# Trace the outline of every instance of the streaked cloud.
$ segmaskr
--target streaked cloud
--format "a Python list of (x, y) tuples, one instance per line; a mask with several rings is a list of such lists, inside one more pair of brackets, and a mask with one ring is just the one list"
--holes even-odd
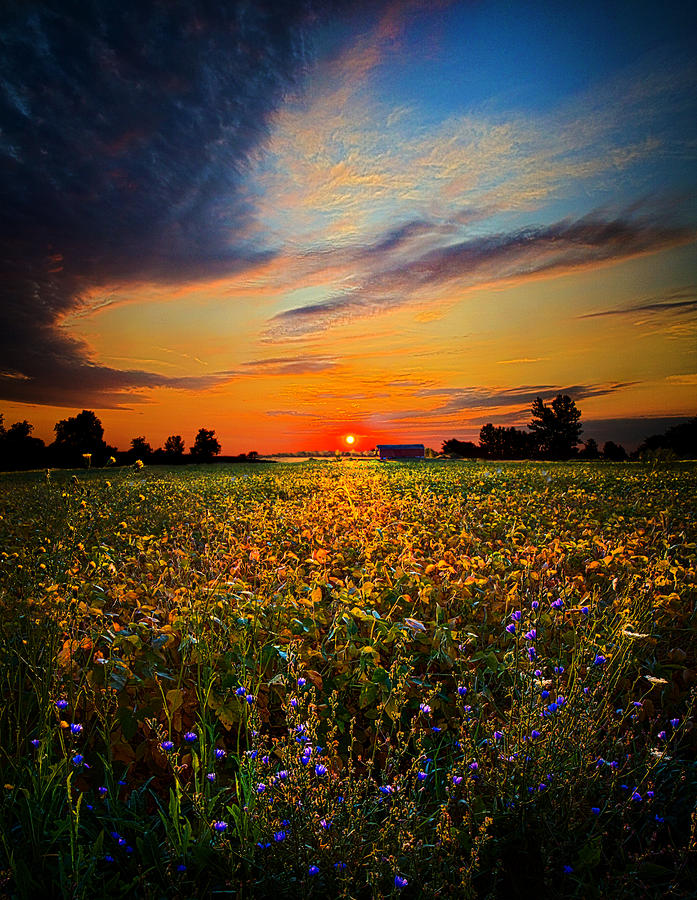
[(691, 314), (697, 311), (697, 287), (691, 286), (672, 291), (665, 295), (646, 299), (630, 304), (609, 309), (600, 310), (584, 314), (577, 318), (594, 318), (610, 316), (634, 317), (638, 313), (647, 313), (672, 316), (683, 314)]
[(416, 301), (422, 303), (438, 299), (431, 290), (447, 283), (454, 283), (461, 290), (563, 274), (588, 267), (614, 262), (684, 244), (697, 238), (697, 231), (656, 222), (636, 220), (603, 220), (595, 215), (576, 221), (561, 221), (544, 228), (530, 228), (452, 243), (429, 251), (401, 265), (367, 277), (361, 286), (323, 301), (292, 309), (276, 315), (270, 323), (269, 336), (280, 340), (287, 335), (309, 334), (351, 321), (356, 318), (378, 314)]

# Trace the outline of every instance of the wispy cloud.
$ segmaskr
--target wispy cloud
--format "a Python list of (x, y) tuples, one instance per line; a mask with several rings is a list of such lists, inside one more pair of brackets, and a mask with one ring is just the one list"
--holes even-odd
[(446, 397), (446, 402), (433, 407), (417, 408), (384, 414), (387, 421), (402, 421), (439, 420), (445, 423), (456, 417), (461, 420), (463, 411), (472, 415), (467, 417), (476, 419), (490, 410), (498, 411), (495, 420), (499, 421), (503, 418), (512, 418), (517, 422), (521, 415), (528, 414), (534, 400), (539, 396), (546, 402), (561, 394), (568, 394), (575, 402), (616, 393), (632, 386), (635, 382), (613, 382), (605, 384), (583, 384), (560, 386), (547, 384), (527, 385), (505, 388), (475, 387), (463, 389), (445, 387), (421, 390), (415, 393), (415, 397)]
[(270, 322), (269, 337), (279, 339), (291, 335), (308, 334), (351, 321), (355, 318), (373, 315), (417, 301), (434, 300), (433, 289), (450, 282), (456, 283), (461, 290), (566, 273), (593, 265), (605, 264), (683, 244), (696, 239), (697, 233), (693, 229), (670, 226), (658, 221), (604, 220), (594, 215), (575, 221), (562, 221), (547, 227), (530, 228), (452, 243), (429, 251), (408, 262), (367, 277), (361, 286), (323, 301), (295, 308), (276, 315)]
[(296, 375), (321, 373), (337, 369), (338, 362), (336, 358), (331, 356), (297, 356), (295, 357), (285, 357), (267, 358), (249, 361), (240, 364), (239, 370), (240, 374), (271, 375)]
[(634, 317), (638, 313), (647, 313), (672, 316), (683, 314), (690, 314), (697, 311), (697, 286), (688, 286), (671, 292), (665, 295), (649, 298), (630, 304), (618, 307), (596, 311), (579, 316), (576, 318), (594, 318), (611, 316)]

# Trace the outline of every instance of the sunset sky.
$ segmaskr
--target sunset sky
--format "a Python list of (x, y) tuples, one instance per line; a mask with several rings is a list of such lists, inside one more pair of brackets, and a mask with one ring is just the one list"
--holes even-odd
[(697, 123), (696, 6), (682, 2), (432, 2), (353, 3), (16, 0), (0, 11), (0, 234), (0, 409), (7, 423), (27, 418), (48, 443), (56, 421), (86, 408), (97, 411), (108, 442), (124, 449), (139, 434), (156, 446), (176, 432), (190, 445), (199, 427), (214, 428), (226, 453), (334, 449), (349, 431), (363, 450), (382, 442), (421, 442), (437, 448), (449, 437), (476, 440), (482, 423), (525, 425), (533, 398), (569, 393), (582, 411), (585, 437), (635, 443), (697, 412)]

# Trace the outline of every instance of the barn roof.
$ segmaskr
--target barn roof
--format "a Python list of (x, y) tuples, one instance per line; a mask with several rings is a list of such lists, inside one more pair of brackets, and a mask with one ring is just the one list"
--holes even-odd
[(379, 444), (375, 447), (382, 449), (411, 449), (415, 450), (420, 449), (424, 449), (424, 444)]

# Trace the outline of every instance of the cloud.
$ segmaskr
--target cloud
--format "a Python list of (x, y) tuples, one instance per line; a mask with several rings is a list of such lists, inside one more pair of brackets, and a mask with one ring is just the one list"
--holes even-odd
[[(560, 394), (567, 394), (576, 402), (591, 398), (612, 394), (632, 386), (636, 382), (612, 382), (605, 384), (596, 384), (560, 386), (546, 384), (524, 385), (508, 388), (473, 387), (464, 389), (443, 387), (417, 391), (414, 396), (421, 397), (442, 397), (447, 398), (445, 403), (429, 409), (414, 409), (388, 414), (384, 417), (390, 421), (437, 419), (446, 421), (453, 416), (461, 417), (462, 412), (471, 412), (474, 418), (482, 418), (482, 414), (487, 415), (487, 421), (519, 420), (521, 416), (529, 415), (530, 406), (538, 396), (548, 402)], [(508, 410), (492, 417), (486, 410)]]
[(337, 366), (337, 359), (331, 356), (300, 356), (296, 357), (287, 357), (267, 358), (245, 362), (240, 365), (239, 374), (280, 375), (314, 374), (334, 370)]
[(4, 370), (24, 377), (0, 377), (0, 396), (10, 400), (115, 406), (134, 390), (163, 386), (199, 389), (215, 380), (171, 379), (141, 370), (120, 370), (94, 364), (87, 346), (65, 334), (60, 324), (96, 286), (147, 280), (166, 284), (244, 272), (273, 258), (274, 250), (260, 246), (251, 233), (253, 204), (243, 185), (251, 161), (268, 134), (268, 118), (309, 63), (306, 34), (314, 4), (300, 0), (261, 0), (254, 2), (141, 3), (134, 0), (95, 0), (89, 4), (46, 0), (42, 2), (3, 4), (0, 20), (0, 178), (4, 189), (0, 217), (0, 354)]
[[(445, 244), (400, 265), (366, 277), (362, 285), (350, 291), (332, 296), (326, 300), (281, 312), (270, 321), (269, 335), (272, 339), (313, 333), (366, 316), (370, 316), (417, 301), (433, 300), (433, 290), (450, 282), (462, 290), (567, 273), (593, 265), (605, 264), (687, 243), (697, 237), (695, 229), (667, 225), (658, 221), (627, 219), (604, 220), (596, 215), (574, 221), (564, 220), (545, 227), (531, 227), (509, 233), (502, 233)], [(378, 245), (385, 246), (384, 238)]]
[(593, 318), (611, 316), (634, 316), (638, 313), (647, 313), (672, 316), (683, 314), (690, 314), (697, 311), (697, 287), (691, 286), (678, 289), (667, 294), (650, 298), (631, 304), (619, 307), (591, 312), (577, 317), (578, 318)]

